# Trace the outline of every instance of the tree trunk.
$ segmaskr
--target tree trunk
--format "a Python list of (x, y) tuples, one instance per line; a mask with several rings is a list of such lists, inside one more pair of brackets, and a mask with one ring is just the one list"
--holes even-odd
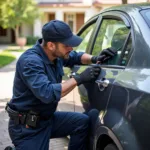
[(122, 4), (127, 4), (127, 0), (122, 0)]
[(15, 32), (15, 42), (17, 45), (17, 39), (19, 36), (19, 26), (16, 26), (14, 30)]

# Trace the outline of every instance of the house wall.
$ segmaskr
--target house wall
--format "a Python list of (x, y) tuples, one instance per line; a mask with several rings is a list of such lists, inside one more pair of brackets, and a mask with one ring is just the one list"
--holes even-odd
[[(37, 1), (39, 3), (38, 6), (43, 15), (40, 19), (37, 19), (35, 20), (33, 25), (28, 25), (26, 24), (22, 25), (21, 30), (22, 33), (21, 34), (25, 36), (36, 36), (41, 37), (41, 30), (43, 25), (50, 20), (55, 19), (66, 21), (66, 19), (65, 17), (67, 13), (71, 13), (75, 14), (75, 27), (73, 28), (73, 32), (76, 33), (82, 25), (83, 24), (91, 17), (96, 14), (101, 10), (112, 6), (119, 5), (120, 5), (122, 1), (121, 0), (34, 0)], [(0, 36), (0, 43), (11, 43), (14, 36), (12, 33), (11, 29), (7, 29), (7, 35), (5, 36)], [(147, 2), (147, 0), (128, 0), (128, 3), (134, 3)], [(99, 6), (98, 7), (92, 6), (92, 3), (95, 1), (99, 2), (99, 4), (95, 6)], [(64, 4), (65, 2), (69, 2), (69, 4)], [(72, 3), (76, 1), (77, 2), (79, 3)], [(80, 4), (79, 2), (83, 1)], [(41, 3), (45, 3), (46, 4), (41, 4)], [(56, 5), (55, 3), (56, 1)], [(52, 4), (53, 2), (53, 6)]]
[[(39, 19), (34, 22), (34, 30), (33, 35), (36, 36), (41, 36), (41, 31), (42, 27), (45, 23), (49, 21), (49, 17), (48, 16), (51, 12), (51, 14), (55, 14), (55, 19), (56, 19), (60, 20), (65, 21), (65, 14), (68, 13), (75, 13), (76, 15), (79, 14), (84, 14), (84, 19), (82, 15), (83, 22), (82, 23), (82, 24), (87, 21), (90, 17), (97, 13), (98, 13), (99, 10), (93, 7), (78, 7), (80, 8), (76, 7), (54, 7), (50, 8), (48, 7), (44, 7), (39, 9), (41, 10), (39, 11), (44, 12), (42, 18), (44, 19)], [(79, 24), (81, 26), (81, 21), (80, 19), (80, 23), (78, 23), (78, 25), (74, 30), (73, 32), (75, 33), (79, 28)]]
[(7, 31), (6, 36), (0, 36), (0, 44), (4, 43), (3, 44), (11, 43), (11, 37), (12, 39), (11, 34), (11, 29), (7, 29), (6, 33)]
[(23, 24), (21, 27), (21, 36), (25, 36), (25, 37), (29, 36), (33, 36), (33, 25)]

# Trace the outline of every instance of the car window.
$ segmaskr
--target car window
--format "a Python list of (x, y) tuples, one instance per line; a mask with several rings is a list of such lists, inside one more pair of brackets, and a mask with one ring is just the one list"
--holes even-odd
[(149, 26), (150, 28), (150, 9), (144, 9), (146, 10), (141, 10), (140, 12), (145, 20), (146, 22)]
[[(112, 59), (110, 60), (106, 63), (104, 64), (111, 65), (117, 65), (119, 62), (121, 57), (122, 52), (124, 45), (125, 42), (129, 34), (130, 30), (131, 29), (128, 29), (122, 20), (108, 19), (103, 19), (103, 20), (96, 38), (94, 46), (92, 53), (92, 55), (99, 55), (102, 50), (111, 47), (109, 48), (113, 48), (116, 52), (117, 50), (117, 55)], [(129, 52), (131, 48), (131, 43), (128, 42), (128, 46), (126, 46), (126, 54), (122, 57), (124, 61), (122, 61), (120, 62), (121, 64), (119, 65), (126, 65)], [(130, 42), (133, 40), (129, 40)]]
[(79, 46), (74, 49), (75, 50), (78, 52), (85, 52), (87, 47), (92, 33), (95, 27), (95, 23), (91, 24), (89, 24), (91, 25), (87, 27), (80, 35), (80, 36), (83, 40)]

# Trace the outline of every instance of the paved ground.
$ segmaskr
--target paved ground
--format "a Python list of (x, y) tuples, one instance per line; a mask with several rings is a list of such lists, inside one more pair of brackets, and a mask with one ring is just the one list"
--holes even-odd
[(7, 48), (9, 46), (7, 45), (0, 45), (0, 52)]
[[(11, 141), (9, 137), (7, 129), (8, 125), (8, 116), (4, 109), (7, 102), (8, 101), (9, 101), (12, 95), (13, 78), (14, 76), (16, 61), (14, 61), (14, 62), (7, 66), (0, 69), (0, 150), (4, 150), (5, 147), (9, 145), (11, 145)], [(68, 139), (66, 138), (61, 138), (59, 139), (52, 139), (50, 145), (50, 150), (66, 150), (67, 148), (68, 143)], [(19, 57), (21, 53), (15, 52), (14, 53), (15, 56), (16, 54), (17, 58)], [(7, 46), (0, 46), (0, 52), (3, 48), (7, 48)]]

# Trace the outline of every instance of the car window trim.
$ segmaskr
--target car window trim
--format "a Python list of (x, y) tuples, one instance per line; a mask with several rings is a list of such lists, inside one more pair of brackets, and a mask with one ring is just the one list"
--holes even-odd
[(120, 69), (125, 69), (126, 67), (125, 66), (113, 65), (99, 65), (103, 68), (107, 68)]
[(109, 11), (107, 12), (103, 12), (102, 15), (102, 19), (105, 18), (111, 18), (112, 20), (112, 18), (120, 20), (123, 20), (126, 26), (126, 27), (130, 28), (131, 26), (130, 22), (123, 12), (119, 11)]
[(96, 26), (94, 30), (92, 35), (93, 35), (92, 39), (91, 39), (89, 48), (87, 52), (87, 53), (91, 54), (93, 50), (95, 41), (100, 27), (101, 26), (102, 18), (99, 14), (98, 16), (98, 20), (97, 18)]
[(89, 39), (91, 39), (91, 40), (88, 44), (85, 51), (86, 53), (90, 53), (91, 45), (93, 45), (94, 40), (93, 39), (94, 36), (92, 35), (95, 35), (95, 31), (97, 27), (97, 23), (99, 19), (99, 15), (97, 15), (95, 16), (89, 20), (87, 21), (85, 25), (81, 27), (77, 34), (79, 37), (81, 33), (82, 34), (84, 31), (85, 30), (91, 25), (95, 23), (95, 27), (91, 35), (93, 37)]
[[(120, 67), (123, 68), (121, 67), (125, 68), (127, 65), (130, 59), (131, 55), (129, 57), (127, 61), (127, 64), (125, 66), (121, 66), (121, 61), (125, 50), (125, 48), (127, 45), (128, 39), (129, 41), (130, 35), (132, 38), (132, 32), (131, 34), (132, 30), (131, 32), (131, 26), (129, 21), (126, 16), (125, 16), (123, 12), (119, 11), (121, 12), (116, 11), (118, 12), (114, 11), (110, 11), (108, 12), (103, 12), (100, 14), (99, 15), (100, 21), (98, 25), (97, 26), (97, 32), (94, 37), (93, 39), (95, 40), (93, 41), (95, 41), (99, 30), (102, 23), (103, 19), (108, 19), (121, 20), (125, 23), (126, 27), (130, 29), (130, 31), (125, 41), (122, 49), (121, 56), (117, 64), (118, 65), (106, 65), (109, 67), (116, 66), (114, 67), (118, 66), (116, 67), (120, 66), (119, 69)], [(91, 55), (94, 47), (95, 42), (94, 42), (92, 47), (91, 48), (90, 53)], [(133, 47), (133, 38), (132, 40), (132, 45)], [(132, 49), (134, 48), (132, 48), (131, 51), (133, 51)]]
[[(131, 35), (131, 30), (128, 34), (128, 35), (126, 39), (122, 48), (122, 50), (121, 55), (117, 64), (121, 66), (121, 62), (123, 59), (123, 57), (125, 53), (127, 45)], [(129, 58), (128, 56), (127, 62), (125, 66), (127, 66), (127, 65), (129, 61), (130, 56)], [(131, 51), (132, 51), (132, 50), (131, 49)]]
[(84, 30), (90, 26), (91, 24), (96, 23), (96, 22), (98, 18), (98, 16), (96, 16), (92, 18), (85, 23), (87, 24), (85, 24), (81, 27), (77, 33), (77, 34), (79, 37), (81, 33), (82, 35), (83, 30)]
[(150, 11), (150, 8), (146, 8), (148, 9), (144, 9), (140, 10), (140, 13), (143, 18), (148, 25), (150, 29), (150, 23), (148, 19), (145, 15), (146, 12)]

